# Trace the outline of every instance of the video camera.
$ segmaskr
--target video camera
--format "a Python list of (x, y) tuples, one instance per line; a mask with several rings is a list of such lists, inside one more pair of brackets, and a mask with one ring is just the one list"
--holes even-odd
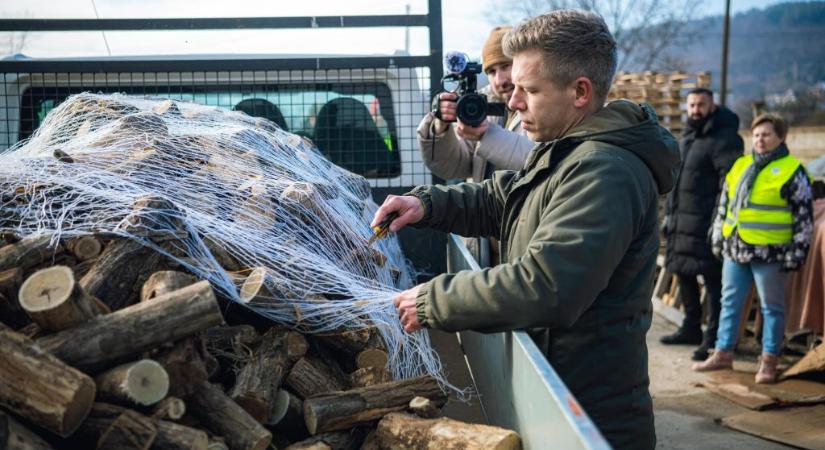
[[(476, 92), (477, 80), (476, 74), (481, 73), (482, 68), (479, 63), (470, 61), (466, 54), (454, 51), (445, 55), (445, 67), (448, 74), (441, 79), (441, 84), (444, 91), (456, 93), (458, 97), (456, 101), (456, 115), (459, 121), (473, 127), (478, 127), (488, 116), (506, 116), (506, 108), (504, 103), (488, 102), (486, 96)], [(433, 114), (440, 119), (439, 102), (437, 96), (433, 106)]]

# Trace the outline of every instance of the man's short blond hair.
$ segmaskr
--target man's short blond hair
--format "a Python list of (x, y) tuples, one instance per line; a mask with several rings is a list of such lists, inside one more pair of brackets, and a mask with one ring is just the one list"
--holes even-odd
[(519, 53), (537, 48), (543, 52), (542, 74), (559, 87), (566, 86), (579, 77), (587, 77), (593, 83), (595, 97), (602, 102), (606, 99), (615, 73), (617, 62), (617, 45), (602, 17), (593, 12), (578, 10), (558, 10), (526, 20), (505, 35), (503, 45), (505, 54), (511, 58)]

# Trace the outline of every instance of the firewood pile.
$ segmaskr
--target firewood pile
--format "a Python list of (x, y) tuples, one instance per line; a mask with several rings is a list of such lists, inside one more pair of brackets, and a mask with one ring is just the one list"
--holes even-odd
[[(163, 114), (186, 115), (186, 106), (170, 103), (152, 104), (152, 115), (122, 101), (85, 96), (72, 107), (103, 109), (115, 119), (84, 119), (72, 126), (52, 120), (52, 126), (0, 163), (0, 409), (0, 449), (187, 449), (518, 448), (521, 442), (515, 432), (438, 417), (447, 399), (439, 372), (427, 365), (432, 352), (427, 341), (395, 331), (397, 319), (384, 305), (406, 276), (394, 241), (382, 242), (376, 249), (363, 245), (368, 226), (355, 220), (369, 214), (369, 186), (333, 168), (326, 180), (314, 182), (296, 172), (329, 167), (309, 157), (311, 165), (267, 166), (256, 156), (257, 181), (277, 178), (277, 193), (270, 184), (250, 189), (249, 178), (233, 172), (228, 159), (217, 178), (210, 163), (222, 157), (204, 136), (188, 136), (185, 142), (199, 141), (198, 161), (191, 154), (170, 158), (180, 135), (161, 143), (153, 133), (161, 124), (171, 134), (181, 123), (165, 121)], [(207, 174), (211, 183), (227, 192), (220, 203), (191, 171)], [(165, 170), (184, 164), (192, 192)], [(339, 247), (326, 247), (326, 259), (311, 247), (328, 239), (331, 232)], [(358, 189), (343, 189), (328, 180), (348, 177)], [(71, 143), (80, 138), (89, 146), (103, 146), (107, 151), (86, 151)], [(126, 143), (117, 136), (131, 126), (130, 135), (149, 140)], [(300, 242), (301, 233), (314, 226), (309, 242)], [(141, 165), (154, 158), (163, 159), (156, 166)], [(128, 188), (132, 194), (125, 203), (121, 190)], [(337, 188), (339, 201), (328, 202)]]
[(710, 73), (706, 72), (687, 73), (679, 71), (667, 73), (660, 73), (648, 71), (639, 73), (620, 72), (615, 77), (608, 96), (608, 100), (624, 98), (640, 103), (649, 103), (656, 111), (660, 124), (677, 136), (684, 130), (686, 115), (686, 103), (687, 92), (692, 89), (701, 87), (710, 89), (711, 83)]

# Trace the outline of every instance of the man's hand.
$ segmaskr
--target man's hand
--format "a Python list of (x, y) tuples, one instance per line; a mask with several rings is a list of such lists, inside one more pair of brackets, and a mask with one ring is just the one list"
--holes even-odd
[(489, 122), (486, 120), (476, 127), (472, 127), (461, 122), (460, 121), (457, 123), (455, 128), (457, 136), (463, 139), (468, 140), (480, 141), (489, 127)]
[(382, 205), (376, 212), (373, 220), (370, 226), (377, 226), (388, 215), (393, 212), (398, 212), (398, 217), (391, 223), (389, 228), (391, 232), (396, 232), (408, 224), (420, 221), (424, 216), (425, 211), (421, 202), (416, 196), (402, 196), (388, 195)]
[(422, 329), (423, 328), (417, 317), (416, 300), (421, 285), (417, 285), (410, 289), (404, 291), (397, 295), (393, 301), (398, 311), (400, 321), (405, 332), (412, 333)]
[(438, 102), (438, 115), (440, 119), (437, 116), (434, 120), (434, 124), (436, 133), (440, 134), (445, 132), (449, 126), (449, 122), (454, 122), (456, 119), (456, 103), (457, 97), (456, 93), (446, 92), (437, 94)]

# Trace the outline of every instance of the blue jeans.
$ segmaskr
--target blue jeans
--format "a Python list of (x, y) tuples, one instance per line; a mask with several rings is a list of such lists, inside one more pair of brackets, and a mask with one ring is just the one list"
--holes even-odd
[(778, 355), (782, 346), (784, 335), (784, 321), (785, 289), (788, 273), (780, 270), (782, 263), (767, 263), (753, 262), (746, 264), (741, 264), (725, 257), (722, 272), (722, 307), (720, 315), (716, 349), (723, 351), (733, 351), (735, 347), (740, 323), (742, 319), (744, 303), (754, 281), (760, 301), (764, 325), (762, 342), (763, 352)]

